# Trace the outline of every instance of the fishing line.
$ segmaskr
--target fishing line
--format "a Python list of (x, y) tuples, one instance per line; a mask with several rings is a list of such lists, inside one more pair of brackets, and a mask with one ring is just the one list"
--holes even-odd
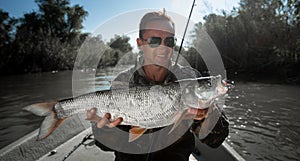
[(90, 139), (91, 139), (92, 135), (92, 133), (88, 133), (82, 140), (80, 143), (75, 146), (74, 147), (67, 155), (66, 154), (62, 161), (64, 161), (68, 158), (69, 158), (70, 155), (77, 150), (80, 146), (84, 144), (84, 142), (85, 142)]
[(178, 62), (179, 56), (181, 52), (182, 48), (186, 33), (188, 26), (192, 13), (193, 9), (195, 5), (195, 0), (193, 0), (193, 2), (189, 15), (186, 26), (184, 32), (182, 39), (181, 44), (179, 48), (178, 54), (175, 61), (175, 65), (173, 66), (176, 66)]
[(153, 142), (154, 144), (154, 140), (155, 134), (153, 137), (153, 134), (150, 134), (151, 143), (148, 151), (146, 161), (148, 161), (150, 153), (150, 151), (152, 150)]
[[(173, 68), (176, 67), (176, 66), (178, 63), (179, 58), (182, 48), (184, 40), (188, 26), (192, 13), (193, 9), (195, 5), (195, 0), (193, 0), (193, 2), (189, 15), (186, 26), (185, 27), (184, 33), (182, 39), (177, 55), (175, 62), (173, 66)], [(171, 72), (168, 72), (170, 73), (166, 76), (164, 81), (162, 82), (166, 83), (170, 83), (168, 82), (171, 76)]]

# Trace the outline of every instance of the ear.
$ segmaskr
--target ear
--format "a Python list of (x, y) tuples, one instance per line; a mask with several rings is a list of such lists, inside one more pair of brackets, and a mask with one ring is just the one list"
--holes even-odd
[(137, 43), (139, 50), (143, 44), (142, 45), (142, 40), (139, 38), (138, 39), (137, 37), (136, 42)]

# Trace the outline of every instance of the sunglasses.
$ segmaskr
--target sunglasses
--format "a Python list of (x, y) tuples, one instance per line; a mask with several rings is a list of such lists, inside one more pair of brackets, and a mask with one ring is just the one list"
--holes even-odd
[[(151, 48), (155, 48), (161, 45), (162, 41), (162, 38), (160, 37), (151, 37), (147, 39), (144, 39), (142, 38), (143, 41), (147, 41), (147, 42)], [(176, 38), (174, 37), (166, 37), (164, 40), (164, 45), (168, 47), (172, 47), (171, 48), (175, 46), (176, 42)]]

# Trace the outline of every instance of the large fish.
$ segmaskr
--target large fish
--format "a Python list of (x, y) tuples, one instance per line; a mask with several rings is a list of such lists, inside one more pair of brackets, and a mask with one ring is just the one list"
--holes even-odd
[(24, 109), (33, 113), (39, 116), (45, 116), (39, 131), (38, 140), (42, 140), (48, 136), (67, 118), (76, 114), (85, 112), (95, 106), (97, 113), (97, 115), (102, 116), (107, 113), (111, 113), (111, 118), (114, 119), (119, 117), (123, 117), (122, 125), (130, 125), (144, 129), (156, 128), (166, 126), (175, 123), (174, 127), (180, 119), (182, 113), (190, 107), (203, 109), (208, 108), (215, 103), (217, 99), (221, 99), (227, 91), (227, 87), (222, 83), (221, 76), (211, 76), (192, 79), (186, 79), (165, 85), (145, 86), (138, 86), (128, 89), (116, 89), (99, 91), (79, 96), (74, 98), (66, 99), (55, 102), (33, 104), (24, 108)]

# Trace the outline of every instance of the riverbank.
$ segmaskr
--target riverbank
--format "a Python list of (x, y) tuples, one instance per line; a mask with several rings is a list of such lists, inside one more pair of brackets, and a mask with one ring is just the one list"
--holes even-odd
[(266, 73), (251, 73), (243, 72), (239, 73), (238, 72), (234, 73), (230, 73), (227, 75), (227, 79), (240, 82), (249, 82), (258, 83), (262, 83), (267, 84), (265, 83), (274, 84), (278, 84), (295, 85), (300, 85), (300, 74), (295, 73), (295, 75), (291, 76), (283, 76), (274, 74)]

